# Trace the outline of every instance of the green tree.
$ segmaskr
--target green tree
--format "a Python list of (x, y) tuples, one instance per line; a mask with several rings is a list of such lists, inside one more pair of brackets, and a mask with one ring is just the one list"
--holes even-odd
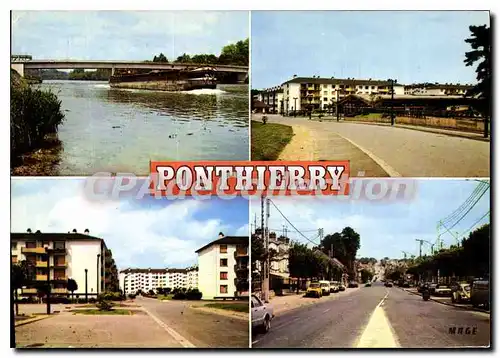
[(35, 271), (34, 267), (30, 262), (26, 261), (21, 261), (16, 264), (12, 264), (11, 269), (11, 286), (12, 292), (14, 296), (15, 308), (15, 314), (19, 316), (18, 297), (18, 290), (24, 287), (32, 285), (34, 281), (34, 275)]
[(74, 298), (74, 291), (78, 290), (78, 286), (76, 281), (75, 280), (70, 278), (67, 282), (67, 287), (68, 291), (70, 291), (72, 295), (72, 298)]
[(168, 63), (168, 59), (166, 57), (163, 53), (161, 53), (157, 56), (155, 55), (153, 59), (153, 62)]
[(185, 53), (182, 55), (177, 57), (176, 61), (174, 62), (181, 63), (190, 63), (191, 61), (191, 56)]
[(374, 275), (373, 272), (367, 269), (362, 269), (361, 272), (361, 278), (363, 283), (364, 283), (368, 282), (372, 280)]
[(486, 25), (480, 26), (468, 26), (472, 36), (464, 40), (470, 45), (472, 50), (465, 53), (465, 61), (466, 66), (472, 66), (477, 62), (479, 62), (476, 69), (478, 83), (466, 93), (466, 96), (476, 96), (480, 101), (480, 105), (478, 109), (483, 115), (485, 120), (485, 125), (484, 136), (488, 138), (488, 132), (489, 120), (491, 116), (491, 104), (492, 100), (491, 96), (492, 84), (491, 47), (491, 28)]

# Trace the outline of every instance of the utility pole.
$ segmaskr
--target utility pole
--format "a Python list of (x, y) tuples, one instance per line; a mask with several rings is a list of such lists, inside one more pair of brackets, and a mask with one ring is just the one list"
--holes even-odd
[(340, 118), (339, 107), (338, 109), (339, 101), (339, 90), (336, 90), (336, 114), (337, 122), (339, 122)]
[(96, 292), (97, 295), (96, 298), (99, 296), (100, 276), (99, 268), (100, 256), (102, 255), (98, 254), (97, 255), (97, 260), (96, 283), (97, 283)]
[(396, 81), (397, 80), (389, 79), (390, 84), (391, 96), (391, 125), (392, 127), (395, 123), (394, 106), (394, 84)]
[[(266, 198), (266, 221), (264, 233), (264, 248), (265, 252), (264, 271), (264, 278), (263, 287), (264, 301), (269, 303), (269, 292), (270, 288), (269, 275), (270, 268), (269, 266), (270, 262), (269, 255), (269, 230), (268, 226), (270, 213), (270, 199)], [(262, 204), (263, 207), (263, 201)]]
[(416, 239), (417, 242), (419, 242), (419, 257), (423, 256), (422, 255), (422, 247), (423, 243), (425, 240), (420, 239)]
[(88, 279), (87, 281), (88, 275), (88, 269), (85, 269), (85, 300), (87, 304), (88, 302)]

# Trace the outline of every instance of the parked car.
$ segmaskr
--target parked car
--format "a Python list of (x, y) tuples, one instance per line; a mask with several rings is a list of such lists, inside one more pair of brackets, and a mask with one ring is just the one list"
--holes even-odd
[(475, 280), (473, 283), (471, 288), (470, 301), (474, 307), (483, 306), (487, 309), (489, 308), (490, 299), (489, 294), (489, 280)]
[(331, 281), (330, 284), (330, 292), (333, 293), (338, 293), (339, 291), (339, 283), (336, 281)]
[(453, 303), (457, 303), (470, 302), (470, 294), (471, 288), (469, 283), (463, 282), (458, 282), (451, 285), (451, 295), (452, 293), (451, 299)]
[(410, 283), (405, 281), (405, 283), (404, 281), (402, 287), (405, 288), (410, 288)]
[(315, 297), (319, 298), (322, 297), (322, 289), (319, 282), (312, 282), (308, 287), (306, 291), (306, 297)]
[(340, 283), (338, 287), (339, 287), (339, 291), (345, 291), (346, 288), (344, 284), (342, 283)]
[(393, 283), (390, 281), (386, 281), (384, 285), (386, 287), (393, 287)]
[(273, 311), (273, 307), (269, 303), (265, 303), (259, 299), (256, 295), (252, 295), (251, 300), (251, 309), (252, 329), (266, 333), (270, 330), (271, 326), (271, 322), (274, 317)]
[(330, 283), (331, 282), (322, 280), (323, 281), (319, 281), (323, 296), (329, 296), (330, 294)]
[(433, 291), (433, 294), (436, 296), (448, 297), (451, 296), (451, 289), (449, 286), (441, 284), (437, 284)]
[(359, 287), (358, 283), (355, 281), (350, 281), (348, 285), (348, 288), (355, 288)]
[(366, 284), (365, 282), (365, 287), (371, 287), (372, 286), (371, 282), (367, 282)]
[(435, 283), (429, 283), (429, 290), (431, 295), (433, 295), (437, 286), (439, 285)]

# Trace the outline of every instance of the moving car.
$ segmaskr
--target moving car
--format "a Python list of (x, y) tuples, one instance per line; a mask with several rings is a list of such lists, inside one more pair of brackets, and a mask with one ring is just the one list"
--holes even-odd
[(366, 284), (365, 282), (365, 287), (371, 287), (372, 286), (371, 282), (367, 282)]
[(306, 291), (306, 297), (315, 297), (319, 298), (322, 297), (322, 289), (319, 282), (312, 282), (308, 287)]
[(489, 308), (490, 297), (489, 296), (489, 280), (477, 280), (473, 282), (471, 289), (470, 301), (474, 307), (483, 306), (487, 309)]
[(273, 311), (273, 307), (269, 303), (265, 303), (259, 299), (256, 295), (251, 295), (251, 309), (252, 329), (266, 333), (270, 330), (271, 326), (271, 322), (274, 317)]
[(447, 297), (451, 296), (451, 289), (449, 286), (442, 284), (437, 284), (433, 291), (433, 295), (438, 296)]
[(331, 282), (322, 280), (320, 281), (319, 281), (323, 296), (327, 296), (330, 295), (330, 283)]
[(359, 287), (358, 283), (355, 281), (350, 281), (348, 285), (348, 288), (355, 288)]
[(410, 288), (410, 283), (405, 281), (404, 283), (403, 281), (402, 287), (405, 288)]
[(331, 281), (330, 284), (330, 291), (331, 293), (335, 293), (339, 292), (339, 283), (336, 281)]
[(393, 287), (393, 283), (390, 281), (386, 281), (384, 285), (386, 287)]
[(470, 293), (471, 289), (470, 284), (462, 282), (460, 283), (456, 283), (452, 285), (451, 286), (451, 295), (452, 293), (451, 299), (453, 303), (457, 303), (468, 302), (470, 301)]
[(340, 283), (338, 287), (339, 287), (339, 291), (345, 291), (346, 288), (344, 284), (342, 283)]

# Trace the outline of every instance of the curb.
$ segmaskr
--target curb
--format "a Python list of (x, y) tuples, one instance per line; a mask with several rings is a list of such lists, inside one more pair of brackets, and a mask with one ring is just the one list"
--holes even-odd
[[(484, 313), (491, 314), (490, 311), (485, 310), (483, 309), (472, 307), (470, 307), (458, 306), (452, 303), (444, 302), (440, 300), (437, 300), (431, 297), (430, 300), (441, 304), (457, 308), (470, 311), (475, 311)], [(401, 289), (404, 291), (415, 295), (422, 296), (418, 293), (413, 292), (405, 289)]]
[(199, 310), (205, 312), (219, 315), (227, 317), (245, 321), (247, 323), (249, 319), (248, 315), (242, 316), (244, 315), (240, 315), (233, 313), (227, 312), (224, 310), (212, 308), (209, 308), (201, 306), (190, 306), (190, 308), (197, 310)]
[(50, 314), (52, 315), (43, 315), (31, 318), (18, 322), (15, 323), (15, 327), (17, 327), (32, 323), (54, 316), (54, 314)]

